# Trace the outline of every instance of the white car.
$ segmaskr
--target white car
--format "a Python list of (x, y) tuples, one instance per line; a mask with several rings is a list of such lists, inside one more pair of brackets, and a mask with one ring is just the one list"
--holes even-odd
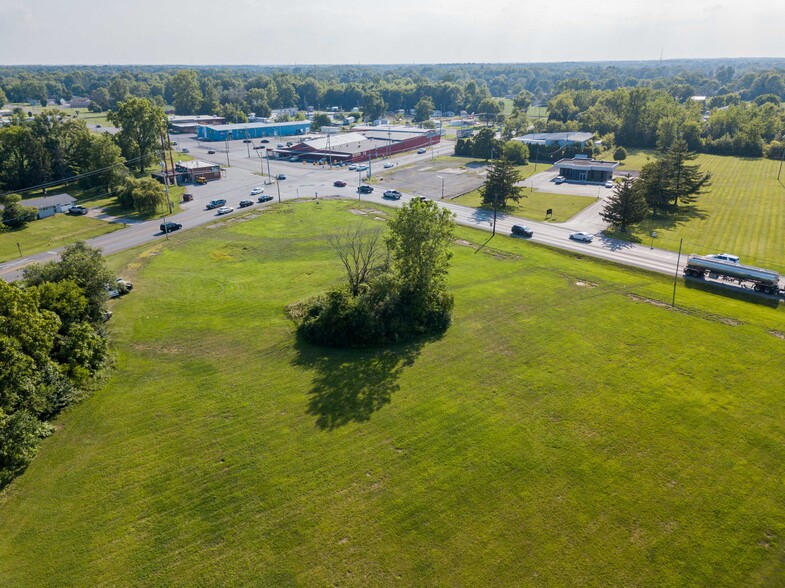
[(356, 171), (364, 171), (368, 169), (368, 166), (363, 164), (362, 165), (358, 165), (356, 168)]
[(229, 206), (224, 206), (217, 209), (217, 215), (222, 215), (230, 213), (234, 211), (234, 208)]
[(571, 233), (569, 237), (571, 240), (587, 242), (592, 242), (594, 235), (590, 233), (582, 232), (574, 232), (576, 233)]
[(615, 184), (612, 180), (608, 180), (607, 182), (606, 180), (605, 187), (608, 188), (613, 188)]
[(382, 166), (386, 169), (393, 168), (395, 164), (391, 162), (387, 162)]
[(348, 167), (349, 172), (350, 171), (354, 171), (357, 170), (358, 166), (355, 164), (353, 164)]
[(264, 188), (260, 186), (255, 187), (250, 190), (250, 195), (258, 195), (263, 193), (264, 192)]
[(556, 177), (554, 181), (557, 184), (561, 184), (565, 182), (566, 180), (567, 179), (563, 176), (560, 175)]
[(725, 261), (730, 263), (739, 264), (740, 262), (740, 257), (733, 254), (725, 253), (717, 254), (707, 256), (721, 261)]

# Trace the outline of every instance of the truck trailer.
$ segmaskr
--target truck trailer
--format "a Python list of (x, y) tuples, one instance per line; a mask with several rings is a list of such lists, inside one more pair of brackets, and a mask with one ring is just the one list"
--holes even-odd
[(780, 276), (777, 272), (761, 268), (741, 264), (705, 256), (689, 255), (683, 275), (702, 279), (707, 277), (712, 278), (720, 278), (735, 280), (740, 284), (751, 283), (755, 291), (770, 294), (778, 294)]

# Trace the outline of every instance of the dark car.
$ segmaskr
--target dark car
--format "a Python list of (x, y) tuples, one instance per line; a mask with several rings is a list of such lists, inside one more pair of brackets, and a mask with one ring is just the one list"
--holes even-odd
[(216, 152), (215, 150), (211, 149), (207, 151), (207, 154), (215, 154)]
[(88, 209), (86, 207), (79, 205), (73, 205), (75, 206), (71, 206), (68, 210), (68, 213), (72, 215), (83, 215), (88, 213)]
[(243, 200), (239, 202), (239, 207), (242, 208), (251, 206), (255, 203), (251, 200)]
[(258, 197), (258, 202), (262, 203), (267, 202), (273, 200), (273, 197), (270, 195), (262, 195)]
[(424, 148), (419, 148), (417, 152), (418, 154), (422, 154), (426, 153), (427, 150)]
[(161, 232), (166, 234), (181, 229), (182, 225), (179, 223), (168, 221), (169, 222), (162, 223), (159, 227)]
[(281, 173), (277, 175), (277, 180), (286, 180), (286, 175), (282, 173)]
[(348, 184), (344, 181), (338, 180), (336, 181), (335, 181), (333, 185), (336, 187), (344, 187)]
[(363, 185), (358, 188), (359, 193), (368, 193), (366, 194), (372, 193), (374, 189), (372, 186), (367, 185)]
[(244, 138), (243, 143), (250, 143), (253, 142), (249, 139), (245, 139)]
[(256, 150), (261, 149), (265, 149), (267, 148), (262, 145), (257, 145), (252, 148)]
[(533, 237), (533, 230), (525, 226), (519, 225), (513, 225), (512, 229), (511, 231), (513, 235), (525, 237)]
[(209, 202), (205, 207), (209, 210), (221, 207), (226, 205), (226, 200), (224, 199), (220, 199), (216, 200), (213, 200)]
[(269, 140), (267, 139), (262, 139), (261, 138), (260, 143), (269, 143)]

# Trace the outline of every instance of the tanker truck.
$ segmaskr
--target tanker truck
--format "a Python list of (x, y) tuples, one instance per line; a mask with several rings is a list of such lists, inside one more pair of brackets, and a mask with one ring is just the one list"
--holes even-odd
[(736, 281), (740, 284), (751, 283), (755, 291), (778, 295), (780, 276), (777, 272), (756, 267), (744, 265), (707, 256), (689, 255), (683, 275), (702, 279), (706, 277), (715, 278), (722, 278), (728, 280)]

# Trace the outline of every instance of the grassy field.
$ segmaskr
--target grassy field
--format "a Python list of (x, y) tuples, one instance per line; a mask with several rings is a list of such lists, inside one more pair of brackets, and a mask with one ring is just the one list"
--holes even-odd
[(716, 253), (727, 251), (741, 256), (743, 262), (785, 272), (785, 187), (777, 179), (779, 161), (700, 155), (696, 161), (713, 174), (713, 187), (693, 205), (683, 207), (677, 214), (648, 219), (633, 228), (625, 238), (649, 243), (652, 230), (658, 235), (654, 242), (656, 247), (678, 250), (680, 239), (684, 239), (684, 252), (689, 253)]
[(336, 227), (360, 221), (374, 226), (387, 213), (349, 203), (293, 203), (186, 233), (115, 258), (113, 264), (136, 285), (132, 294), (115, 303), (111, 329), (118, 363), (106, 387), (62, 416), (31, 467), (0, 496), (0, 577), (4, 586), (390, 586), (702, 586), (781, 585), (785, 577), (785, 503), (782, 498), (785, 457), (783, 362), (785, 311), (679, 286), (676, 311), (670, 309), (671, 279), (620, 268), (501, 236), (477, 254), (488, 233), (459, 228), (450, 286), (456, 300), (454, 324), (442, 339), (371, 352), (319, 349), (297, 342), (283, 307), (334, 284), (342, 276), (339, 264), (323, 237)]
[[(526, 188), (523, 193), (527, 196), (516, 203), (512, 203), (503, 209), (504, 213), (537, 221), (564, 222), (588, 206), (596, 202), (595, 198), (591, 197), (533, 192)], [(475, 190), (451, 201), (466, 206), (478, 208), (482, 206), (482, 198), (479, 190)], [(546, 219), (546, 212), (550, 208), (554, 213)]]
[[(626, 159), (620, 162), (620, 165), (615, 172), (623, 174), (626, 170), (633, 171), (639, 171), (643, 165), (656, 158), (657, 150), (647, 149), (627, 149), (628, 155)], [(613, 155), (614, 149), (609, 149), (596, 159), (602, 160), (613, 161)]]
[(123, 225), (108, 223), (103, 221), (81, 216), (75, 217), (64, 214), (58, 214), (54, 216), (32, 222), (25, 228), (21, 230), (6, 230), (0, 231), (0, 263), (19, 257), (18, 243), (24, 256), (30, 255), (69, 244), (80, 240), (84, 240), (120, 229)]

